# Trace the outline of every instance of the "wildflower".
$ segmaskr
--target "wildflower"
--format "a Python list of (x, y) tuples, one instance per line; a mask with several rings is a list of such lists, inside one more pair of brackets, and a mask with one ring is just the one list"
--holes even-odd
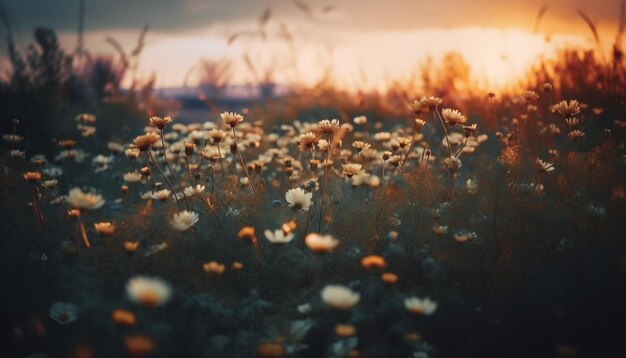
[(163, 130), (167, 125), (173, 121), (173, 120), (170, 116), (162, 117), (154, 116), (149, 118), (149, 124), (152, 126), (156, 127), (161, 130)]
[(55, 179), (49, 179), (51, 180), (46, 180), (42, 182), (42, 186), (46, 189), (53, 189), (57, 187), (58, 181)]
[(433, 232), (438, 236), (440, 236), (446, 234), (448, 231), (448, 226), (439, 225), (435, 225), (434, 227), (433, 225)]
[(421, 299), (417, 297), (411, 297), (404, 300), (405, 307), (409, 312), (420, 315), (432, 315), (435, 311), (437, 307), (437, 303), (427, 298)]
[(138, 251), (137, 250), (139, 246), (139, 242), (137, 241), (125, 241), (124, 244), (124, 248), (128, 253), (132, 253), (136, 251)]
[(442, 115), (444, 119), (448, 122), (450, 126), (453, 126), (457, 124), (464, 124), (467, 120), (467, 119), (460, 111), (453, 109), (446, 108), (442, 110)]
[(444, 159), (444, 163), (446, 167), (450, 170), (458, 170), (462, 165), (461, 160), (456, 157), (452, 156), (453, 157), (448, 157)]
[(92, 114), (86, 113), (80, 113), (73, 119), (77, 122), (91, 123), (95, 123), (96, 121), (96, 116)]
[(209, 131), (209, 136), (214, 140), (212, 141), (216, 144), (218, 144), (224, 140), (226, 136), (226, 132), (223, 131), (218, 129), (213, 129)]
[(236, 127), (244, 119), (243, 116), (234, 112), (224, 112), (220, 115), (225, 124), (229, 125), (232, 128)]
[(391, 285), (396, 283), (398, 279), (398, 277), (396, 274), (388, 272), (381, 274), (381, 280), (386, 284)]
[(414, 120), (416, 127), (416, 129), (419, 133), (425, 125), (426, 123), (427, 122), (421, 119), (417, 118)]
[(371, 147), (371, 145), (367, 143), (360, 141), (354, 141), (351, 146), (357, 150), (357, 152), (360, 152)]
[(344, 338), (348, 338), (354, 336), (356, 333), (356, 329), (353, 325), (347, 324), (337, 324), (335, 327), (335, 332), (339, 337)]
[(123, 180), (126, 182), (130, 183), (134, 183), (139, 182), (142, 178), (142, 174), (138, 172), (135, 171), (133, 172), (124, 173), (123, 176)]
[(60, 146), (58, 147), (60, 147), (67, 150), (74, 148), (77, 142), (76, 141), (71, 139), (66, 139), (68, 140), (61, 140), (56, 143)]
[(158, 277), (136, 276), (130, 279), (129, 279), (126, 285), (126, 293), (130, 301), (148, 307), (155, 307), (160, 306), (168, 302), (172, 294), (172, 290), (170, 285)]
[(131, 356), (138, 357), (146, 356), (154, 350), (155, 346), (155, 342), (151, 338), (141, 335), (130, 335), (125, 337), (125, 347), (128, 352)]
[(290, 242), (294, 237), (296, 235), (293, 233), (286, 233), (281, 229), (279, 229), (272, 232), (271, 230), (265, 230), (264, 233), (265, 236), (271, 243), (276, 244), (282, 244)]
[(420, 99), (420, 103), (424, 106), (429, 107), (427, 108), (431, 111), (435, 111), (437, 107), (443, 103), (443, 102), (442, 98), (430, 96), (432, 97), (423, 97)]
[(99, 223), (94, 223), (94, 227), (97, 233), (101, 235), (102, 236), (109, 236), (113, 235), (115, 231), (115, 227), (114, 223), (110, 222), (97, 222)]
[(411, 111), (417, 115), (421, 115), (422, 113), (430, 111), (429, 110), (429, 106), (425, 104), (418, 100), (414, 100), (413, 102), (408, 105), (408, 107)]
[(289, 207), (295, 210), (301, 210), (305, 211), (309, 210), (311, 203), (312, 197), (312, 193), (306, 191), (300, 188), (292, 188), (285, 194), (285, 198), (288, 203)]
[(362, 172), (352, 177), (350, 181), (353, 187), (357, 187), (363, 185), (369, 185), (369, 176), (366, 172)]
[(332, 251), (339, 243), (339, 241), (335, 239), (330, 235), (322, 235), (315, 233), (309, 233), (305, 238), (305, 243), (312, 252), (317, 253), (326, 253)]
[(283, 344), (279, 342), (262, 342), (257, 345), (257, 349), (256, 353), (261, 357), (265, 357), (276, 358), (284, 357), (287, 353), (285, 348)]
[(194, 187), (190, 186), (184, 189), (184, 192), (187, 197), (200, 196), (203, 191), (204, 193), (205, 187), (206, 186), (197, 185)]
[(132, 326), (136, 323), (136, 318), (134, 313), (130, 311), (119, 309), (117, 309), (112, 312), (111, 317), (112, 321), (116, 324), (120, 326)]
[(575, 141), (585, 135), (585, 132), (580, 130), (573, 130), (568, 133), (569, 140)]
[(350, 178), (355, 175), (360, 173), (362, 171), (362, 167), (361, 164), (351, 163), (347, 163), (349, 164), (345, 164), (342, 166), (343, 170), (343, 174)]
[(139, 148), (136, 148), (133, 147), (126, 149), (124, 152), (127, 157), (128, 158), (132, 160), (136, 159), (140, 154), (140, 152)]
[(473, 194), (476, 193), (476, 192), (478, 188), (478, 184), (476, 180), (471, 179), (467, 179), (466, 184), (466, 189), (467, 189), (469, 193)]
[(370, 188), (374, 189), (378, 188), (381, 184), (381, 178), (375, 175), (372, 175), (368, 177), (368, 183), (370, 187)]
[(6, 141), (12, 143), (16, 143), (20, 142), (25, 138), (21, 136), (16, 134), (6, 134), (1, 137)]
[(353, 122), (358, 125), (363, 125), (367, 123), (367, 117), (362, 115), (360, 116), (358, 116), (353, 119)]
[(395, 167), (398, 167), (402, 161), (402, 157), (399, 155), (393, 155), (389, 158), (388, 163)]
[(544, 161), (539, 158), (537, 158), (535, 162), (535, 165), (539, 171), (548, 174), (554, 171), (555, 169), (554, 164), (546, 161)]
[(167, 189), (164, 189), (156, 191), (153, 195), (152, 193), (151, 197), (154, 199), (162, 201), (166, 201), (169, 196), (171, 195), (171, 191)]
[(574, 127), (578, 125), (580, 121), (580, 119), (576, 117), (569, 117), (571, 118), (566, 118), (566, 124), (571, 127)]
[(124, 146), (121, 144), (117, 142), (108, 142), (107, 144), (107, 148), (113, 153), (118, 153), (123, 151), (124, 150)]
[(94, 210), (98, 209), (104, 205), (105, 201), (100, 194), (88, 193), (83, 192), (80, 188), (74, 188), (69, 191), (67, 202), (73, 207), (77, 209), (86, 210)]
[(312, 132), (308, 132), (303, 134), (297, 139), (299, 144), (302, 149), (308, 149), (312, 148), (315, 143), (319, 140), (319, 136), (316, 134)]
[(364, 268), (369, 269), (373, 268), (376, 269), (382, 269), (386, 267), (386, 262), (384, 258), (380, 256), (376, 255), (369, 255), (371, 256), (366, 256), (361, 259), (361, 264)]
[(63, 325), (71, 323), (78, 319), (77, 313), (77, 309), (75, 305), (71, 303), (60, 302), (56, 302), (50, 307), (49, 312), (49, 316), (58, 323)]
[(551, 84), (549, 83), (545, 83), (542, 85), (543, 91), (547, 93), (551, 92), (552, 88), (553, 88)]
[(211, 262), (204, 263), (203, 266), (203, 270), (208, 274), (213, 274), (219, 276), (223, 274), (225, 270), (225, 265), (218, 263), (220, 262), (213, 261), (209, 261)]
[(146, 151), (160, 139), (159, 135), (153, 132), (148, 132), (148, 133), (138, 136), (133, 140), (134, 145), (141, 151)]
[(199, 221), (199, 215), (192, 211), (182, 210), (184, 211), (179, 212), (174, 215), (170, 221), (170, 223), (176, 230), (181, 231), (186, 231), (189, 229)]
[(404, 148), (411, 143), (412, 139), (409, 137), (398, 137), (397, 139), (398, 145), (401, 147), (399, 148)]
[(188, 157), (192, 156), (195, 150), (196, 146), (194, 143), (185, 143), (184, 148), (184, 152), (187, 157)]
[(355, 292), (348, 288), (344, 286), (338, 285), (326, 285), (321, 292), (321, 297), (324, 302), (331, 307), (338, 310), (347, 310), (351, 308), (360, 301), (360, 294)]
[(459, 243), (464, 243), (470, 240), (476, 239), (478, 236), (475, 232), (471, 232), (461, 231), (454, 234), (454, 239)]
[(255, 228), (252, 226), (245, 226), (241, 228), (237, 235), (237, 238), (243, 240), (249, 240), (255, 243), (257, 239), (256, 237)]
[(339, 128), (339, 121), (336, 119), (329, 120), (325, 119), (318, 122), (318, 124), (316, 130), (318, 133), (327, 134), (332, 134), (336, 132)]
[(468, 138), (476, 131), (477, 127), (477, 124), (474, 124), (470, 125), (465, 125), (463, 126), (465, 139), (466, 138)]
[(374, 134), (375, 141), (376, 140), (380, 142), (388, 142), (391, 138), (391, 133), (387, 132), (378, 132)]
[(530, 102), (530, 101), (534, 101), (540, 98), (540, 96), (534, 91), (530, 91), (530, 90), (522, 93), (521, 97)]
[(26, 172), (23, 176), (24, 180), (30, 183), (34, 183), (38, 182), (42, 179), (42, 175), (40, 172), (34, 171), (32, 172)]
[(20, 159), (24, 158), (24, 157), (26, 153), (27, 152), (23, 151), (15, 149), (10, 151), (10, 155), (11, 157), (16, 159)]
[(573, 116), (577, 115), (580, 111), (580, 105), (578, 101), (576, 100), (571, 100), (568, 102), (564, 100), (554, 106), (555, 110), (559, 112), (561, 115), (566, 116)]
[(78, 128), (81, 132), (81, 136), (86, 137), (84, 138), (90, 137), (94, 135), (97, 129), (97, 128), (93, 126), (89, 126), (81, 125), (79, 123)]

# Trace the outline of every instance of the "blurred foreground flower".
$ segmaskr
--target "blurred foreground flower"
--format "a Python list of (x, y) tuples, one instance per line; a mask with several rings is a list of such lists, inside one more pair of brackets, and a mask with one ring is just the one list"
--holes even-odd
[(155, 307), (160, 306), (168, 302), (172, 294), (172, 290), (170, 285), (161, 279), (156, 277), (136, 276), (129, 280), (126, 285), (126, 291), (128, 298), (133, 302), (148, 307)]
[(197, 213), (190, 211), (184, 210), (176, 214), (175, 213), (170, 222), (175, 229), (179, 231), (186, 231), (189, 229), (199, 221), (199, 217)]
[(77, 209), (84, 210), (93, 210), (98, 209), (104, 205), (105, 201), (102, 196), (97, 194), (91, 193), (87, 193), (83, 192), (80, 188), (74, 188), (69, 191), (67, 202), (73, 207)]
[(62, 302), (56, 302), (50, 307), (49, 312), (50, 318), (63, 325), (71, 323), (78, 319), (76, 306), (74, 304)]
[(430, 315), (434, 313), (437, 307), (437, 303), (427, 298), (422, 299), (417, 297), (411, 297), (404, 300), (404, 304), (406, 309), (410, 312), (415, 314), (424, 315)]
[(289, 242), (293, 239), (295, 235), (292, 233), (287, 234), (282, 230), (284, 229), (280, 229), (273, 231), (269, 230), (265, 230), (264, 233), (265, 236), (268, 240), (269, 241), (274, 244), (284, 244)]
[(335, 239), (330, 235), (322, 235), (315, 233), (309, 233), (305, 238), (305, 242), (309, 249), (315, 253), (324, 253), (332, 251), (339, 243), (339, 241)]
[(360, 301), (360, 296), (361, 295), (344, 286), (338, 285), (327, 285), (321, 292), (321, 296), (323, 301), (328, 305), (333, 308), (339, 310), (346, 310), (351, 308)]

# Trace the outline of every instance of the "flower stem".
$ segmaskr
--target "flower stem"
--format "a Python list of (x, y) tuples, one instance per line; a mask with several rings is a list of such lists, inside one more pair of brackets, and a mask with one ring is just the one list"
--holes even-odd
[(238, 144), (235, 127), (232, 128), (233, 132), (234, 140), (237, 153), (241, 164), (245, 174), (252, 189), (255, 196), (257, 195), (256, 190), (250, 177), (244, 161), (242, 157), (241, 153), (239, 149)]
[(43, 223), (43, 214), (42, 214), (39, 206), (37, 197), (38, 195), (36, 186), (33, 186), (32, 195), (32, 203), (35, 214), (39, 224)]
[(327, 184), (327, 177), (328, 167), (330, 160), (332, 148), (332, 134), (329, 134), (327, 153), (326, 159), (324, 163), (324, 172), (322, 189), (320, 201), (320, 213), (318, 223), (318, 233), (321, 229), (321, 225), (323, 214), (324, 201), (326, 188)]
[(82, 218), (79, 218), (79, 226), (82, 238), (87, 249), (91, 249), (91, 245), (88, 239), (83, 221), (82, 222)]
[[(186, 204), (187, 210), (190, 210), (189, 203), (183, 188), (180, 182), (172, 168), (167, 157), (166, 153), (166, 149), (165, 142), (163, 136), (163, 131), (161, 128), (161, 139), (163, 151), (163, 155), (167, 166), (175, 181), (176, 181), (179, 188), (185, 200)], [(177, 196), (173, 189), (172, 190), (174, 194), (176, 198)], [(178, 203), (178, 198), (177, 201)]]
[(180, 205), (178, 197), (175, 192), (172, 185), (160, 166), (154, 157), (150, 149), (148, 149), (147, 152), (151, 161), (161, 174), (170, 189), (174, 195), (174, 197), (179, 208), (180, 208)]
[(223, 181), (224, 177), (224, 170), (223, 159), (221, 154), (221, 150), (218, 142), (217, 146), (218, 154), (220, 160), (221, 174), (221, 181)]

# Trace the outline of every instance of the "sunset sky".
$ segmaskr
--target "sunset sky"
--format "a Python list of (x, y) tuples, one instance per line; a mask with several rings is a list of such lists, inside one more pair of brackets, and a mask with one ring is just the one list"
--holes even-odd
[[(327, 66), (332, 66), (335, 82), (344, 87), (383, 88), (389, 80), (406, 78), (427, 55), (437, 59), (446, 52), (455, 51), (463, 55), (472, 68), (474, 78), (486, 86), (503, 86), (522, 74), (539, 55), (550, 56), (556, 48), (569, 44), (592, 46), (591, 33), (576, 12), (577, 7), (589, 15), (599, 28), (605, 46), (610, 45), (618, 27), (620, 0), (593, 1), (587, 0), (464, 0), (419, 1), (415, 0), (331, 0), (325, 1), (301, 0), (86, 0), (85, 28), (87, 48), (93, 52), (114, 54), (105, 40), (108, 35), (114, 37), (130, 51), (144, 25), (150, 26), (140, 64), (141, 74), (156, 72), (158, 87), (181, 86), (188, 71), (202, 58), (233, 60), (236, 64), (233, 81), (237, 83), (253, 82), (272, 69), (272, 78), (277, 82), (315, 83)], [(28, 43), (36, 26), (48, 26), (57, 30), (64, 45), (71, 50), (75, 46), (79, 0), (21, 0), (17, 1), (0, 1), (7, 10), (16, 29), (20, 43)], [(269, 8), (271, 15), (263, 30), (267, 34), (265, 41), (258, 36), (242, 36), (229, 45), (228, 38), (237, 32), (252, 33), (260, 29), (259, 18)], [(535, 34), (534, 28), (538, 10), (547, 4), (547, 10)], [(245, 53), (254, 63), (258, 74), (253, 73), (242, 59)]]

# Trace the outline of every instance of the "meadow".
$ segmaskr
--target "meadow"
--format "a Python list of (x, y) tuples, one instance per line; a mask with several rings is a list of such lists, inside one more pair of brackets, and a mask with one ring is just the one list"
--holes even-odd
[(0, 85), (2, 115), (0, 297), (4, 357), (110, 357), (133, 356), (162, 357), (463, 357), (476, 356), (617, 357), (626, 354), (622, 341), (626, 316), (626, 198), (624, 70), (623, 53), (617, 43), (610, 58), (602, 58), (596, 49), (565, 48), (556, 60), (541, 60), (514, 89), (494, 93), (474, 87), (463, 71), (462, 59), (452, 53), (442, 64), (423, 67), (421, 78), (395, 84), (388, 91), (349, 93), (323, 81), (316, 86), (295, 88), (285, 95), (238, 110), (207, 104), (207, 120), (196, 123), (177, 117), (178, 105), (154, 95), (154, 78), (135, 79), (129, 89), (121, 86), (122, 78), (133, 70), (133, 57), (82, 56), (64, 51), (51, 30), (37, 29), (33, 46), (11, 52), (13, 68)]

